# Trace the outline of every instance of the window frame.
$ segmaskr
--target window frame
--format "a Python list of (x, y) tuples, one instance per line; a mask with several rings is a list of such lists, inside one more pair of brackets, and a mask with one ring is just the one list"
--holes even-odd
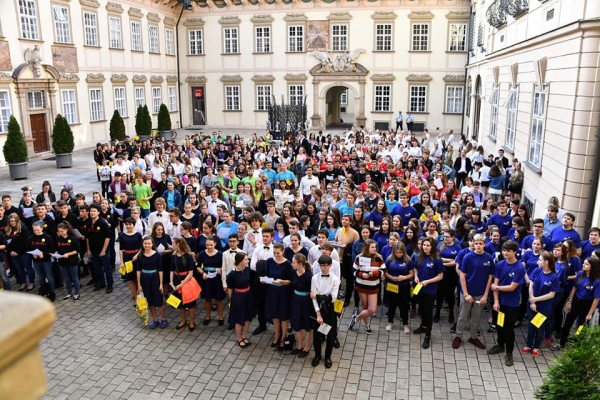
[[(445, 114), (462, 114), (464, 110), (465, 97), (464, 85), (447, 85), (445, 92)], [(453, 111), (449, 110), (449, 107), (451, 98), (449, 92), (452, 88), (455, 92), (458, 88), (461, 91), (460, 96), (456, 96), (456, 92), (452, 97), (452, 101)], [(456, 102), (458, 99), (460, 102), (460, 110), (456, 111)]]
[[(10, 89), (0, 90), (0, 134), (6, 134), (8, 131), (8, 124), (12, 113), (11, 108)], [(3, 92), (5, 95), (5, 104), (6, 105), (2, 106), (2, 96)]]
[(505, 147), (514, 152), (515, 147), (516, 133), (516, 129), (518, 109), (518, 100), (519, 94), (518, 87), (512, 87), (509, 91), (508, 95), (503, 105), (503, 107), (507, 109), (507, 120), (506, 124)]
[[(373, 88), (373, 108), (374, 112), (392, 112), (392, 84), (375, 84)], [(386, 104), (386, 97), (387, 99), (387, 107)], [(379, 89), (380, 93), (377, 93)], [(385, 90), (388, 93), (384, 93)]]
[[(67, 44), (72, 44), (72, 37), (70, 23), (71, 23), (70, 12), (69, 8), (67, 6), (56, 4), (52, 4), (53, 23), (54, 27), (55, 41), (56, 43)], [(62, 9), (63, 14), (66, 18), (66, 22), (64, 21), (58, 21), (56, 18), (56, 14), (55, 10), (58, 8)], [(58, 32), (62, 31), (62, 35)], [(61, 39), (61, 36), (65, 37)]]
[[(224, 86), (224, 111), (242, 111), (241, 102), (241, 85), (237, 84), (228, 84)], [(237, 98), (237, 103), (235, 102)], [(237, 93), (233, 92), (237, 91)]]
[[(149, 53), (156, 54), (160, 54), (160, 45), (159, 30), (159, 26), (157, 25), (151, 24), (148, 26), (149, 46)], [(155, 36), (153, 36), (153, 35), (153, 30), (155, 34)]]
[[(287, 36), (288, 40), (287, 47), (287, 51), (291, 53), (301, 53), (305, 52), (305, 25), (299, 24), (291, 24), (287, 26)], [(299, 36), (298, 34), (298, 29), (302, 30)], [(294, 42), (294, 49), (292, 49), (292, 42)], [(294, 29), (294, 33), (292, 36), (292, 28)]]
[[(254, 27), (254, 53), (272, 53), (272, 31), (271, 26), (267, 25), (258, 25)], [(259, 38), (259, 30), (262, 30), (261, 36)], [(262, 42), (259, 47), (259, 41)], [(265, 37), (265, 31), (266, 30), (267, 34)]]
[[(36, 0), (17, 0), (18, 15), (20, 34), (21, 39), (30, 40), (41, 40), (41, 34), (38, 16), (38, 6)], [(28, 10), (27, 14), (22, 12), (24, 8)]]
[[(75, 88), (64, 88), (60, 89), (61, 97), (61, 110), (63, 115), (70, 125), (79, 124), (77, 105), (77, 96)], [(69, 99), (65, 99), (65, 94), (69, 95)]]
[[(29, 90), (26, 95), (27, 99), (27, 110), (42, 110), (48, 107), (47, 106), (46, 95), (45, 90), (39, 90)], [(40, 94), (38, 99), (36, 94)], [(40, 104), (36, 104), (39, 99)]]
[[(450, 22), (448, 25), (448, 46), (447, 51), (454, 53), (462, 53), (467, 52), (468, 42), (468, 23), (464, 22)], [(452, 26), (461, 26), (464, 30), (463, 34), (457, 33), (452, 33)], [(452, 47), (454, 42), (462, 45), (462, 50), (458, 48), (453, 50)], [(462, 38), (462, 42), (461, 41), (461, 36)], [(458, 46), (457, 44), (454, 45)]]
[[(131, 51), (143, 51), (142, 25), (141, 20), (131, 20), (130, 23), (131, 47)], [(136, 29), (139, 28), (139, 31)]]
[(168, 55), (175, 55), (175, 39), (174, 30), (169, 28), (165, 28), (165, 54)]
[[(98, 16), (96, 12), (87, 10), (83, 10), (83, 14), (84, 40), (84, 45), (86, 46), (99, 47), (99, 43), (98, 20)], [(87, 23), (89, 20), (91, 23), (91, 19), (86, 19), (86, 15), (93, 16), (94, 25), (92, 26)], [(90, 43), (89, 40), (92, 39), (96, 42), (94, 43)]]
[[(146, 105), (145, 96), (145, 86), (134, 86), (134, 101), (136, 113), (140, 105), (142, 106)], [(138, 96), (140, 89), (141, 91), (142, 97)]]
[[(113, 87), (114, 105), (115, 110), (119, 111), (119, 113), (122, 118), (126, 118), (128, 116), (127, 109), (126, 88), (123, 86)], [(117, 91), (121, 91), (122, 93), (122, 97), (118, 97), (117, 95)], [(123, 104), (118, 104), (121, 103)]]
[[(104, 111), (103, 106), (103, 92), (101, 87), (93, 87), (88, 89), (89, 96), (90, 112), (90, 122), (96, 122), (105, 121)], [(93, 98), (94, 96), (92, 95), (93, 91), (99, 97)], [(96, 106), (93, 105), (96, 104)]]
[[(331, 24), (330, 31), (330, 41), (331, 51), (338, 52), (343, 52), (349, 50), (349, 23), (337, 23)], [(335, 33), (336, 28), (341, 31), (343, 27), (346, 33)], [(336, 45), (336, 38), (338, 42)]]
[[(158, 114), (159, 110), (162, 103), (162, 87), (160, 86), (154, 86), (151, 88), (152, 100), (152, 114)], [(156, 93), (158, 93), (158, 96), (156, 96)]]
[[(428, 85), (424, 84), (411, 84), (408, 91), (409, 97), (408, 107), (409, 111), (414, 114), (417, 113), (428, 113)], [(413, 89), (418, 89), (416, 90), (424, 89), (424, 94), (418, 93), (413, 97)], [(422, 110), (418, 108), (420, 105), (418, 100), (422, 97), (423, 99), (423, 108)], [(413, 98), (416, 98), (417, 104), (417, 108), (413, 108)]]
[[(288, 101), (289, 105), (299, 105), (303, 104), (303, 100), (305, 95), (305, 85), (303, 84), (289, 84), (288, 87)], [(302, 93), (298, 94), (298, 88), (301, 88), (300, 92)], [(293, 95), (292, 93), (292, 89), (294, 89), (295, 93)]]
[[(188, 55), (194, 55), (192, 56), (200, 55), (204, 55), (203, 36), (203, 29), (191, 29), (189, 30), (188, 31)], [(195, 48), (198, 49), (198, 43), (200, 47), (199, 52), (193, 52), (192, 49), (192, 42), (196, 43), (195, 44)], [(191, 38), (191, 37), (193, 33), (196, 37), (193, 41)], [(197, 38), (198, 34), (200, 35), (199, 39)]]
[(498, 110), (499, 102), (499, 98), (500, 92), (498, 86), (494, 86), (494, 87), (490, 96), (489, 103), (491, 105), (490, 116), (491, 117), (490, 124), (490, 131), (488, 132), (488, 136), (494, 143), (497, 139)]
[(226, 26), (222, 28), (223, 50), (223, 54), (240, 54), (239, 41), (239, 26)]
[[(271, 97), (273, 92), (273, 86), (270, 84), (261, 84), (255, 85), (256, 99), (256, 111), (268, 111), (269, 106)], [(268, 88), (268, 94), (259, 92)]]
[[(533, 95), (531, 121), (529, 135), (530, 133), (530, 143), (527, 160), (528, 164), (539, 171), (541, 170), (543, 154), (543, 147), (544, 143), (549, 93), (547, 88), (539, 89), (535, 88)], [(539, 140), (534, 139), (534, 129), (541, 126)], [(543, 96), (543, 101), (536, 101), (536, 96)], [(543, 107), (543, 115), (539, 115), (539, 106)], [(537, 162), (535, 162), (535, 155), (539, 156)]]
[[(384, 52), (389, 52), (394, 51), (394, 24), (389, 22), (376, 22), (374, 27), (375, 31), (375, 41), (374, 45), (375, 51)], [(378, 26), (389, 26), (390, 31), (389, 36), (389, 49), (383, 48), (379, 48), (380, 44), (379, 43), (381, 37), (382, 43), (382, 47), (386, 47), (385, 41), (388, 34), (386, 33), (378, 33)]]
[[(115, 15), (109, 15), (108, 17), (109, 25), (108, 23), (109, 39), (109, 49), (123, 49), (122, 21), (120, 17)], [(112, 23), (114, 21), (118, 21), (118, 30), (116, 30)], [(118, 33), (118, 38), (116, 37)], [(117, 42), (118, 39), (118, 44)]]
[(167, 87), (167, 95), (168, 103), (167, 105), (169, 112), (175, 112), (178, 110), (177, 105), (177, 95), (176, 86), (172, 85), (168, 86)]
[[(431, 22), (411, 22), (410, 26), (411, 32), (411, 40), (410, 51), (417, 52), (426, 52), (430, 51)], [(420, 26), (421, 28), (419, 33), (415, 33), (415, 26)], [(425, 34), (422, 33), (423, 27), (427, 27), (427, 33)], [(417, 47), (423, 47), (423, 40), (425, 40), (425, 48), (414, 48)], [(420, 38), (418, 43), (416, 43), (416, 38)], [(417, 44), (419, 46), (414, 46)]]

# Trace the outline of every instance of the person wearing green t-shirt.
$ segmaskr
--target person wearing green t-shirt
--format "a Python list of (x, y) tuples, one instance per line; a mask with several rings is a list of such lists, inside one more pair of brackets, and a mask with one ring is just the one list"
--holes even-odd
[(150, 186), (144, 183), (143, 176), (144, 175), (138, 174), (134, 185), (132, 189), (133, 194), (136, 196), (137, 202), (137, 206), (139, 206), (141, 211), (141, 217), (147, 218), (150, 212), (150, 201), (152, 198), (152, 190)]

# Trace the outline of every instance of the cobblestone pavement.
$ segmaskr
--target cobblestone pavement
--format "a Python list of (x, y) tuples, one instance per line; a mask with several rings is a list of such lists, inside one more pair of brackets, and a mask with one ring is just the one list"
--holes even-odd
[[(363, 326), (349, 333), (347, 326), (352, 308), (345, 309), (339, 334), (341, 347), (333, 352), (333, 367), (327, 371), (322, 363), (316, 368), (311, 367), (313, 351), (303, 360), (273, 350), (269, 345), (272, 339), (272, 328), (257, 337), (250, 337), (253, 345), (243, 350), (236, 345), (234, 333), (212, 322), (207, 328), (201, 325), (205, 312), (198, 310), (195, 331), (175, 330), (179, 317), (178, 311), (168, 308), (167, 313), (170, 324), (165, 330), (151, 330), (140, 323), (135, 312), (128, 287), (115, 273), (114, 293), (92, 292), (90, 287), (83, 286), (81, 301), (55, 302), (57, 317), (51, 334), (40, 343), (48, 379), (47, 399), (184, 399), (211, 398), (327, 399), (331, 398), (358, 399), (469, 399), (485, 397), (489, 399), (533, 399), (533, 389), (541, 383), (542, 377), (554, 355), (550, 350), (544, 350), (538, 359), (520, 355), (517, 350), (524, 346), (526, 326), (516, 329), (515, 363), (513, 367), (505, 367), (502, 355), (491, 356), (467, 343), (458, 350), (451, 349), (452, 336), (447, 321), (447, 312), (442, 312), (442, 322), (434, 325), (431, 347), (424, 351), (420, 347), (422, 337), (402, 333), (398, 319), (391, 334), (385, 331), (387, 321), (380, 308), (372, 323), (373, 335), (366, 336)], [(32, 162), (30, 180), (13, 182), (9, 180), (7, 168), (0, 168), (0, 193), (12, 193), (14, 203), (20, 198), (20, 186), (31, 185), (36, 193), (47, 178), (59, 190), (64, 182), (71, 181), (77, 191), (89, 195), (100, 188), (91, 159), (92, 149), (75, 152), (76, 168), (57, 170), (53, 161)], [(483, 340), (488, 347), (493, 346), (495, 337), (485, 333), (487, 316), (483, 313), (481, 323)], [(410, 321), (412, 328), (417, 328), (419, 317)], [(62, 298), (65, 289), (57, 289), (57, 299)], [(250, 332), (258, 325), (256, 321), (251, 324)]]

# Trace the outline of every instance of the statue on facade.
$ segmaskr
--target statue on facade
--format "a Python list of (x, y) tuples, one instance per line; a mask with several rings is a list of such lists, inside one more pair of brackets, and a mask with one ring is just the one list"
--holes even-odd
[(358, 56), (366, 51), (364, 48), (357, 48), (351, 53), (346, 49), (344, 53), (336, 55), (333, 59), (330, 52), (316, 51), (311, 52), (310, 54), (316, 57), (320, 62), (320, 68), (317, 72), (323, 73), (340, 72), (352, 73), (357, 71), (355, 60), (359, 57)]
[(34, 78), (41, 78), (41, 65), (42, 57), (41, 57), (38, 45), (34, 45), (34, 49), (26, 48), (24, 56), (25, 60), (29, 65), (29, 66), (32, 71)]
[(309, 130), (310, 126), (310, 121), (307, 119), (304, 124), (304, 128), (307, 132)]
[(328, 53), (323, 51), (314, 51), (310, 53), (310, 54), (314, 56), (320, 61), (321, 67), (317, 72), (328, 73), (332, 72), (334, 69), (333, 63)]
[(266, 130), (270, 130), (269, 131), (271, 130), (271, 122), (268, 120), (266, 120)]
[(275, 126), (275, 130), (276, 132), (280, 132), (280, 122), (278, 121), (276, 121)]

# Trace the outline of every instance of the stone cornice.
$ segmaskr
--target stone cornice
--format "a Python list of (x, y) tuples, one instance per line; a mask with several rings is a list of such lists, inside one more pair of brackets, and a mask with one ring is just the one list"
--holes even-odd
[(83, 6), (84, 6), (95, 8), (99, 8), (100, 6), (100, 2), (99, 4), (98, 0), (79, 0), (79, 3)]
[(120, 3), (113, 2), (108, 2), (106, 5), (106, 9), (108, 12), (119, 13), (123, 13), (124, 10)]
[(175, 83), (179, 80), (178, 79), (176, 75), (167, 75), (166, 77), (166, 81), (169, 83)]
[(89, 83), (103, 83), (106, 79), (104, 75), (105, 74), (99, 73), (97, 74), (89, 73), (86, 78), (86, 82)]
[(134, 84), (145, 83), (147, 82), (147, 79), (145, 75), (134, 75), (132, 79), (132, 81)]
[(128, 11), (128, 15), (131, 17), (138, 18), (143, 18), (144, 15), (140, 8), (130, 7)]
[(156, 13), (151, 13), (149, 12), (146, 17), (149, 21), (156, 22), (160, 22), (161, 20), (160, 16)]
[(72, 83), (74, 84), (80, 81), (78, 74), (72, 73), (60, 73), (58, 82), (61, 83)]
[(287, 14), (284, 18), (284, 21), (288, 22), (304, 22), (308, 20), (308, 19), (305, 14), (299, 13), (289, 13), (291, 14)]
[(207, 78), (204, 76), (188, 76), (185, 80), (186, 83), (193, 83), (204, 84), (207, 82)]
[(434, 18), (434, 14), (429, 11), (412, 11), (408, 16), (409, 19), (414, 20), (430, 20)]
[(239, 25), (241, 22), (240, 18), (237, 16), (224, 16), (220, 18), (218, 22), (222, 25)]
[(166, 16), (163, 21), (164, 25), (167, 26), (175, 26), (176, 22), (176, 20), (174, 18)]
[(394, 20), (397, 18), (397, 14), (393, 11), (376, 11), (371, 16), (372, 19), (377, 20)]
[(184, 21), (183, 25), (187, 27), (194, 28), (200, 28), (204, 27), (205, 23), (203, 19), (199, 17), (194, 17), (196, 18), (188, 18)]
[(262, 15), (255, 15), (251, 18), (251, 22), (255, 24), (269, 24), (273, 22), (274, 18), (269, 14), (264, 14)]
[(251, 78), (253, 82), (260, 83), (272, 83), (275, 79), (276, 78), (272, 75), (255, 75)]
[(308, 78), (306, 74), (302, 73), (295, 74), (289, 73), (285, 75), (284, 79), (288, 82), (305, 82)]
[(447, 74), (443, 79), (444, 82), (453, 82), (464, 83), (466, 78), (465, 75), (457, 74)]
[(226, 83), (238, 83), (242, 82), (243, 78), (239, 75), (223, 75), (220, 79), (221, 82)]
[(430, 75), (426, 74), (411, 74), (406, 77), (406, 81), (413, 82), (428, 82), (432, 80), (433, 79)]
[(164, 78), (162, 76), (158, 75), (152, 75), (150, 79), (150, 82), (154, 84), (158, 84), (164, 82)]
[(124, 83), (128, 81), (128, 77), (124, 74), (113, 74), (111, 77), (111, 82), (114, 83)]
[(470, 15), (469, 11), (450, 11), (444, 16), (449, 20), (456, 20), (469, 21), (470, 17)]
[(395, 74), (389, 73), (380, 73), (376, 74), (371, 74), (370, 79), (374, 82), (386, 82), (390, 83), (394, 81), (396, 78)]
[(11, 81), (13, 80), (12, 73), (10, 72), (0, 72), (0, 81)]
[(349, 21), (352, 19), (352, 15), (348, 12), (331, 12), (327, 17), (328, 20), (341, 21)]

